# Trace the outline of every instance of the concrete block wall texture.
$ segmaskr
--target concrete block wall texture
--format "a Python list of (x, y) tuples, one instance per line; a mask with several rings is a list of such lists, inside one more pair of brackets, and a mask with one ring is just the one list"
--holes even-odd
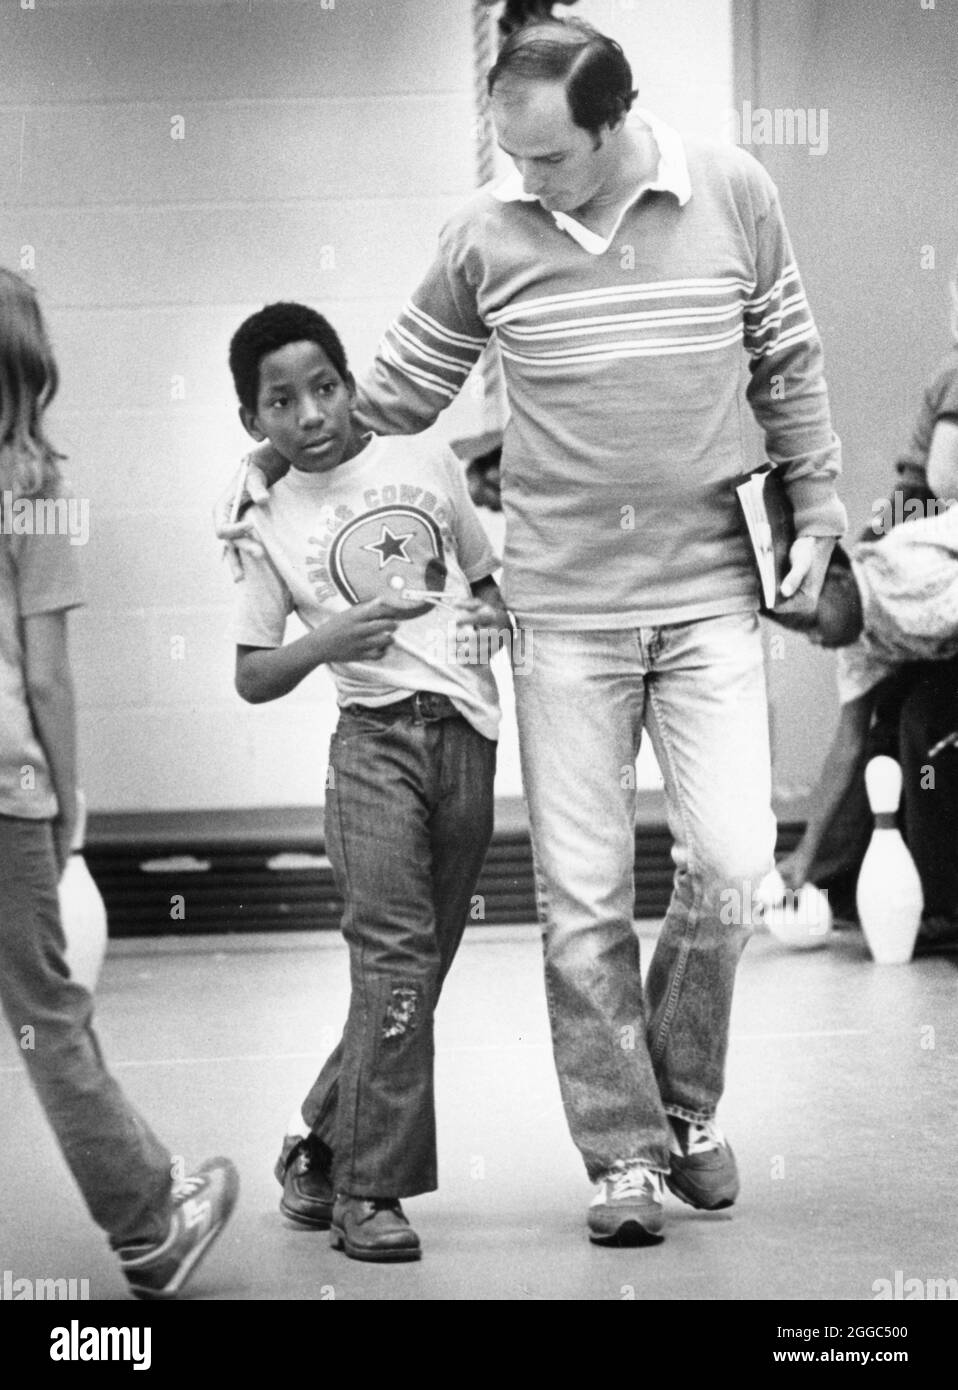
[[(230, 334), (245, 315), (274, 298), (299, 298), (317, 306), (337, 324), (357, 372), (368, 364), (381, 332), (428, 264), (442, 221), (474, 186), (471, 0), (36, 0), (0, 9), (0, 263), (26, 270), (41, 292), (63, 378), (51, 423), (76, 492), (90, 501), (91, 537), (83, 553), (89, 604), (72, 622), (81, 726), (82, 777), (93, 812), (305, 805), (321, 801), (327, 746), (336, 715), (329, 679), (319, 671), (290, 698), (253, 709), (232, 691), (231, 585), (212, 535), (209, 513), (248, 442), (238, 423), (225, 357)], [(731, 107), (731, 6), (724, 0), (693, 0), (665, 7), (656, 0), (584, 0), (578, 11), (621, 40), (633, 63), (643, 102), (683, 129), (718, 134)], [(498, 786), (501, 795), (517, 795), (520, 783), (508, 672), (500, 671), (507, 711)], [(468, 395), (437, 427), (448, 438), (480, 427), (475, 398)], [(652, 786), (658, 775), (646, 754), (639, 779)]]

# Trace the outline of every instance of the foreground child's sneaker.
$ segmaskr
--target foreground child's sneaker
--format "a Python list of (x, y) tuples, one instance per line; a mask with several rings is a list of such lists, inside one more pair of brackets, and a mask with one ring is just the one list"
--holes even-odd
[(692, 1122), (669, 1115), (669, 1121), (672, 1133), (670, 1171), (665, 1180), (671, 1192), (682, 1200), (698, 1209), (713, 1211), (731, 1207), (739, 1193), (739, 1181), (735, 1157), (722, 1132), (714, 1121), (700, 1123)]
[(229, 1159), (215, 1158), (204, 1163), (193, 1176), (174, 1186), (172, 1195), (173, 1205), (170, 1227), (165, 1239), (152, 1246), (134, 1246), (122, 1248), (117, 1252), (131, 1291), (140, 1299), (170, 1299), (177, 1296), (223, 1229), (235, 1205), (239, 1184), (238, 1173)]
[(343, 1249), (349, 1258), (377, 1262), (397, 1262), (418, 1260), (422, 1258), (419, 1237), (409, 1224), (397, 1199), (352, 1197), (340, 1194), (336, 1199), (333, 1211), (331, 1245), (336, 1249)]
[(281, 1153), (274, 1168), (274, 1174), (283, 1187), (280, 1210), (289, 1219), (301, 1225), (315, 1229), (328, 1229), (331, 1223), (334, 1195), (331, 1176), (321, 1148), (311, 1136), (286, 1136)]
[(662, 1239), (663, 1211), (662, 1175), (639, 1163), (620, 1163), (611, 1169), (598, 1181), (588, 1214), (589, 1237), (593, 1242), (626, 1245), (641, 1245), (658, 1243)]

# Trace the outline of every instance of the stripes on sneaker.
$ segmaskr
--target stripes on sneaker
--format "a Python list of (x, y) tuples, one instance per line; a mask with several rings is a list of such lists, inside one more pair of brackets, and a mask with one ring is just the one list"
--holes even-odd
[[(679, 1117), (669, 1116), (670, 1126), (670, 1152), (680, 1157), (705, 1153), (728, 1146), (723, 1132), (714, 1120), (699, 1122), (687, 1121)], [(677, 1125), (683, 1125), (686, 1130), (684, 1140), (679, 1137)]]
[(627, 1202), (631, 1197), (648, 1198), (661, 1202), (663, 1198), (663, 1175), (638, 1162), (623, 1162), (614, 1166), (597, 1181), (595, 1194), (590, 1205), (595, 1206), (613, 1202)]

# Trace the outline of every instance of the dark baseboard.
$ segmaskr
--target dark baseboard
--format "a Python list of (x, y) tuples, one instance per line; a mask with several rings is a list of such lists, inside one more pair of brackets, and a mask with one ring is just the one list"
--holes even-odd
[[(322, 811), (317, 808), (275, 808), (238, 811), (91, 814), (84, 856), (106, 904), (111, 938), (298, 930), (338, 929), (342, 906), (324, 850)], [(471, 922), (490, 925), (529, 923), (536, 918), (531, 852), (524, 803), (516, 798), (497, 803), (496, 831), (477, 887)], [(641, 795), (636, 834), (636, 917), (655, 918), (665, 913), (672, 887), (671, 841), (660, 796), (650, 793)], [(803, 827), (800, 822), (779, 821), (779, 851), (784, 854), (795, 845)]]

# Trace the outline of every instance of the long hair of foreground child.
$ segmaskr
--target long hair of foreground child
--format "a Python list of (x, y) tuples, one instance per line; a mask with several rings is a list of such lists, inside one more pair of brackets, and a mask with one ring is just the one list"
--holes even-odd
[(43, 420), (44, 414), (58, 387), (58, 372), (35, 291), (26, 279), (0, 266), (0, 488), (16, 496), (28, 496), (45, 491), (59, 481), (58, 463), (62, 458), (46, 437)]

